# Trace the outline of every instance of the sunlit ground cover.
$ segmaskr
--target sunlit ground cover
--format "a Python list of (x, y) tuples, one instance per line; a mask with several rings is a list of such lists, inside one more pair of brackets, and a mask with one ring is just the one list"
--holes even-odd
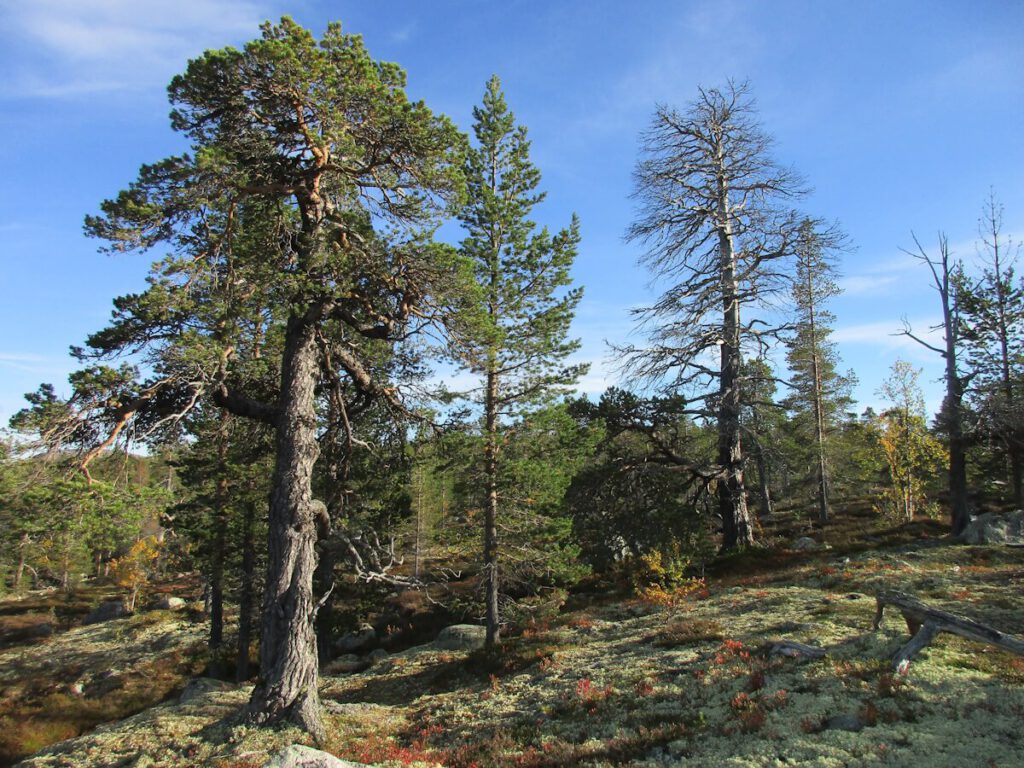
[[(833, 547), (806, 554), (780, 550), (737, 558), (711, 572), (705, 586), (669, 600), (647, 601), (600, 598), (573, 601), (579, 608), (527, 626), (495, 655), (416, 648), (390, 657), (359, 674), (323, 678), (321, 692), (328, 709), (329, 751), (350, 760), (381, 765), (510, 766), (632, 765), (723, 766), (1020, 766), (1024, 752), (1024, 658), (944, 634), (913, 663), (906, 677), (893, 674), (888, 660), (908, 637), (907, 627), (894, 610), (877, 633), (870, 631), (878, 589), (901, 589), (937, 606), (1024, 636), (1024, 552), (1018, 549), (960, 546), (928, 525), (874, 532), (870, 550), (835, 531)], [(209, 692), (181, 705), (174, 700), (44, 751), (26, 766), (258, 766), (284, 744), (309, 742), (294, 730), (267, 731), (236, 726), (231, 719), (247, 698), (248, 688)], [(767, 655), (771, 642), (785, 639), (822, 647), (827, 655), (814, 660)], [(58, 642), (85, 642), (96, 628), (84, 628), (21, 652), (20, 664)], [(162, 626), (154, 618), (146, 627), (119, 620), (127, 648)], [(174, 632), (201, 632), (201, 625), (180, 626)]]

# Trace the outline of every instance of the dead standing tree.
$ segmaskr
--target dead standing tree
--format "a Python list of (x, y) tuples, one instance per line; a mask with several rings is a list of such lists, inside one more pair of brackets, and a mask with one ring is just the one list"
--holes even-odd
[(960, 316), (960, 287), (966, 281), (959, 261), (951, 262), (947, 236), (939, 233), (939, 254), (936, 258), (928, 254), (916, 236), (912, 235), (917, 251), (903, 251), (927, 265), (931, 273), (934, 287), (939, 294), (942, 311), (942, 322), (930, 330), (942, 330), (944, 344), (940, 347), (932, 344), (915, 334), (905, 318), (902, 333), (926, 348), (941, 355), (945, 363), (946, 392), (940, 419), (947, 435), (949, 447), (948, 484), (950, 499), (951, 526), (954, 534), (960, 535), (970, 521), (966, 461), (967, 439), (964, 428), (963, 396), (973, 374), (961, 375), (958, 360), (963, 344), (963, 328)]
[(658, 385), (671, 393), (687, 392), (684, 414), (715, 418), (718, 426), (718, 497), (723, 526), (723, 550), (742, 548), (754, 543), (744, 484), (740, 413), (743, 400), (741, 366), (744, 346), (753, 352), (776, 339), (779, 330), (758, 319), (743, 321), (742, 310), (759, 304), (786, 285), (781, 260), (788, 255), (799, 232), (800, 218), (781, 202), (805, 193), (799, 175), (776, 164), (770, 155), (772, 141), (757, 122), (755, 106), (747, 85), (730, 82), (724, 89), (702, 89), (684, 113), (661, 105), (641, 140), (641, 157), (634, 174), (638, 214), (626, 237), (647, 247), (642, 260), (659, 278), (673, 282), (654, 305), (637, 311), (651, 342), (645, 347), (630, 346), (618, 351), (626, 355), (625, 373)]

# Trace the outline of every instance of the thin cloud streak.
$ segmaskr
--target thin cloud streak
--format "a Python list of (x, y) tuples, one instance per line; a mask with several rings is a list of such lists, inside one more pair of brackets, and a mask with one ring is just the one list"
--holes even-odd
[(263, 4), (247, 0), (226, 0), (214, 3), (203, 0), (178, 0), (174, 3), (134, 2), (127, 0), (36, 0), (31, 3), (4, 2), (7, 24), (6, 42), (9, 49), (21, 49), (20, 66), (12, 72), (0, 90), (2, 97), (60, 99), (162, 86), (171, 74), (180, 70), (188, 59), (199, 55), (206, 47), (219, 47), (232, 40), (249, 37), (266, 15)]

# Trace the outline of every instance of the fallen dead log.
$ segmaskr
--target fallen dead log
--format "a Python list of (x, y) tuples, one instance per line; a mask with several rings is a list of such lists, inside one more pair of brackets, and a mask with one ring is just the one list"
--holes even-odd
[(808, 645), (794, 641), (784, 640), (772, 643), (768, 650), (768, 656), (779, 655), (791, 658), (805, 658), (814, 659), (821, 658), (826, 655), (826, 650), (820, 647)]
[(900, 649), (894, 658), (894, 669), (901, 674), (906, 672), (915, 656), (932, 641), (939, 632), (946, 632), (979, 642), (991, 644), (1024, 656), (1024, 640), (1000, 631), (971, 619), (934, 608), (907, 594), (893, 591), (882, 591), (876, 597), (877, 608), (873, 624), (874, 632), (879, 629), (885, 606), (893, 606), (900, 611), (912, 636), (911, 640)]

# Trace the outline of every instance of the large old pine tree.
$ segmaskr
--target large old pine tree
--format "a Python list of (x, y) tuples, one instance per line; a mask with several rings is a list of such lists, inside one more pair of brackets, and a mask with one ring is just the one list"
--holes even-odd
[[(188, 360), (192, 375), (165, 384), (189, 390), (181, 402), (207, 397), (230, 412), (272, 424), (276, 437), (269, 517), (268, 562), (260, 648), (260, 677), (248, 706), (247, 721), (258, 724), (290, 720), (322, 736), (314, 630), (317, 602), (312, 589), (320, 505), (312, 497), (311, 481), (319, 453), (317, 397), (340, 375), (369, 397), (397, 400), (396, 390), (364, 357), (365, 342), (397, 343), (446, 311), (444, 292), (461, 283), (457, 256), (428, 239), (448, 204), (461, 198), (461, 137), (448, 120), (405, 98), (405, 75), (396, 65), (372, 60), (359, 37), (345, 34), (333, 23), (319, 41), (288, 18), (262, 27), (262, 36), (241, 49), (208, 51), (171, 82), (172, 125), (190, 140), (192, 152), (143, 167), (137, 180), (86, 222), (88, 230), (120, 251), (168, 248), (172, 255), (158, 265), (149, 291), (120, 301), (112, 328), (91, 338), (92, 353), (101, 356), (159, 346), (165, 359)], [(229, 333), (233, 309), (255, 297), (271, 303), (281, 350), (273, 392), (245, 390), (245, 377), (232, 375), (238, 356)]]

